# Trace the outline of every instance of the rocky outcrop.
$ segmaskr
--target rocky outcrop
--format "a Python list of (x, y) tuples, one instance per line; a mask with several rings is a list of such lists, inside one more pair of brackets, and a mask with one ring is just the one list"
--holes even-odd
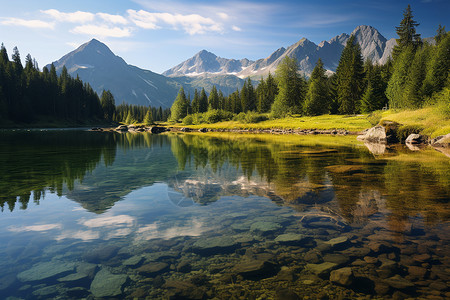
[(154, 126), (149, 129), (149, 130), (151, 133), (156, 134), (162, 133), (167, 131), (167, 128), (165, 127)]
[(378, 125), (367, 130), (363, 134), (358, 136), (357, 139), (361, 141), (372, 143), (382, 143), (386, 144), (398, 142), (396, 135), (396, 130), (399, 124), (393, 122), (385, 121), (382, 125)]
[(124, 132), (128, 131), (128, 126), (126, 125), (121, 125), (117, 127), (116, 126), (115, 130), (120, 132)]
[(434, 147), (450, 148), (450, 133), (445, 135), (436, 137), (437, 138), (432, 139), (430, 144)]

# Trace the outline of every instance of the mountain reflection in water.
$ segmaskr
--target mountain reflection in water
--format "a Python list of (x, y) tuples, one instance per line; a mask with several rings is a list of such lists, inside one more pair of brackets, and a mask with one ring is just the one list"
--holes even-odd
[[(0, 263), (4, 271), (0, 276), (0, 293), (29, 299), (53, 297), (77, 298), (92, 295), (96, 297), (161, 298), (172, 296), (190, 298), (279, 297), (279, 287), (305, 298), (311, 291), (323, 291), (330, 297), (356, 297), (367, 295), (389, 298), (394, 292), (399, 296), (446, 296), (448, 291), (449, 239), (450, 159), (433, 149), (413, 151), (403, 147), (392, 149), (385, 156), (355, 141), (354, 137), (284, 136), (220, 134), (167, 134), (163, 135), (78, 131), (21, 131), (0, 133), (0, 207), (0, 238), (5, 242), (0, 248), (0, 254), (9, 259)], [(97, 283), (103, 280), (121, 283), (114, 291), (99, 290)], [(33, 277), (36, 271), (50, 276)], [(338, 275), (351, 281), (339, 282)], [(87, 275), (81, 270), (93, 267)]]

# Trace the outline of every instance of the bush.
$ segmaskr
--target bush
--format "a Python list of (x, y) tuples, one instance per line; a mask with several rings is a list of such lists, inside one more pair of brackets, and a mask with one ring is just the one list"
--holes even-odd
[(232, 119), (234, 114), (230, 112), (227, 111), (214, 109), (215, 110), (211, 110), (205, 113), (203, 113), (203, 117), (204, 123), (209, 123), (209, 124)]
[(402, 125), (397, 128), (396, 133), (397, 138), (399, 141), (399, 142), (403, 143), (410, 134), (417, 134), (424, 130), (424, 128), (420, 125)]
[(374, 111), (370, 113), (369, 113), (367, 117), (367, 119), (372, 126), (376, 126), (380, 121), (382, 117), (382, 112), (380, 111)]
[(187, 116), (183, 118), (182, 123), (185, 125), (190, 125), (194, 124), (194, 119), (192, 115), (187, 115)]
[(249, 112), (245, 113), (242, 112), (237, 115), (232, 119), (235, 121), (237, 121), (243, 123), (257, 123), (268, 120), (269, 119), (267, 115), (268, 114), (260, 114), (256, 112), (252, 111), (247, 111)]

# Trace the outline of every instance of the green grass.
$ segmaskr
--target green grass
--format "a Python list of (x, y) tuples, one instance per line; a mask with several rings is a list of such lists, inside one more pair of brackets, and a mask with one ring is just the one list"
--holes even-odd
[[(348, 116), (342, 115), (323, 115), (314, 117), (296, 116), (279, 119), (268, 120), (257, 123), (244, 123), (237, 121), (228, 121), (211, 124), (205, 124), (185, 126), (190, 128), (227, 129), (270, 129), (274, 128), (281, 129), (315, 129), (319, 130), (338, 129), (353, 131), (361, 131), (372, 126), (367, 119), (367, 115)], [(181, 124), (175, 124), (176, 127), (185, 127)]]
[(434, 106), (424, 108), (415, 110), (406, 110), (398, 111), (390, 110), (383, 112), (382, 120), (394, 121), (401, 124), (406, 125), (419, 125), (425, 129), (420, 133), (429, 136), (433, 138), (440, 135), (444, 135), (450, 133), (450, 118), (446, 116)]

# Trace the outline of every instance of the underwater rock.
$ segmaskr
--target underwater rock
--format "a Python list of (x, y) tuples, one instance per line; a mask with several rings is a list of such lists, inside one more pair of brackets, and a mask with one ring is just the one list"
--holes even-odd
[(202, 255), (213, 255), (219, 253), (227, 253), (231, 252), (235, 250), (239, 244), (235, 239), (229, 236), (219, 236), (217, 237), (207, 238), (203, 238), (197, 241), (193, 245), (193, 252)]
[(43, 297), (47, 299), (48, 299), (57, 294), (61, 294), (61, 290), (62, 286), (60, 285), (52, 285), (50, 286), (46, 286), (38, 289), (32, 292), (33, 296), (35, 296), (39, 298)]
[(258, 234), (264, 235), (272, 233), (282, 228), (282, 227), (279, 223), (264, 221), (259, 221), (254, 223), (253, 223), (250, 228), (251, 231)]
[(291, 245), (299, 244), (310, 238), (301, 235), (303, 234), (290, 233), (286, 233), (284, 234), (279, 235), (275, 238), (275, 242), (282, 244)]
[(273, 263), (266, 260), (255, 260), (251, 261), (244, 261), (240, 263), (234, 267), (234, 272), (240, 275), (246, 279), (250, 279), (254, 280), (271, 277), (277, 274), (279, 267)]
[(341, 237), (334, 238), (324, 242), (327, 244), (331, 246), (333, 248), (341, 247), (347, 244), (349, 240), (348, 237), (344, 236), (339, 236)]
[(330, 276), (330, 280), (331, 282), (336, 283), (343, 286), (349, 286), (353, 283), (354, 277), (352, 269), (350, 267), (346, 267), (344, 268), (343, 268), (331, 271)]
[(298, 300), (302, 299), (293, 291), (288, 289), (280, 289), (276, 291), (276, 300)]
[(308, 264), (306, 265), (306, 269), (307, 269), (320, 277), (326, 277), (331, 271), (337, 267), (337, 264), (329, 262), (323, 262), (325, 263), (317, 264)]
[(74, 272), (75, 268), (75, 263), (70, 263), (58, 261), (51, 261), (49, 262), (45, 262), (36, 264), (32, 268), (22, 272), (17, 275), (17, 278), (22, 282), (46, 280), (57, 277), (63, 277), (69, 273)]
[(124, 261), (123, 264), (124, 266), (134, 268), (138, 266), (143, 262), (144, 258), (141, 256), (132, 256)]
[(425, 278), (426, 275), (428, 271), (426, 268), (415, 266), (409, 266), (408, 268), (408, 272), (410, 276), (415, 277), (413, 278), (421, 279)]
[(167, 270), (168, 270), (169, 266), (167, 263), (161, 262), (154, 262), (143, 265), (136, 270), (141, 274), (147, 275), (150, 276), (154, 276), (158, 274), (162, 273)]
[(405, 289), (414, 287), (414, 284), (408, 280), (404, 278), (399, 275), (396, 275), (390, 278), (386, 279), (385, 278), (385, 282), (392, 287), (396, 289)]
[(377, 274), (378, 272), (379, 277), (383, 278), (387, 278), (392, 276), (398, 272), (399, 271), (399, 267), (397, 263), (397, 262), (387, 259), (383, 258), (379, 258), (380, 263), (381, 261), (381, 265), (377, 270)]
[(91, 263), (100, 263), (108, 261), (110, 259), (116, 255), (119, 250), (119, 247), (112, 245), (107, 245), (109, 246), (100, 247), (92, 250), (88, 252), (83, 255), (83, 260), (84, 260)]
[(330, 253), (332, 254), (326, 254), (322, 257), (325, 262), (329, 262), (337, 264), (339, 266), (341, 266), (346, 264), (350, 261), (349, 257), (344, 255), (335, 253)]
[(163, 287), (170, 290), (172, 295), (169, 299), (205, 299), (205, 291), (203, 288), (196, 286), (190, 282), (175, 280), (170, 280), (165, 283)]
[(187, 273), (191, 272), (192, 268), (191, 264), (189, 262), (185, 261), (181, 261), (176, 267), (176, 270), (179, 272), (183, 273)]
[(124, 274), (118, 274), (118, 275), (110, 273), (107, 269), (101, 269), (96, 275), (90, 286), (91, 293), (96, 297), (112, 297), (120, 295), (123, 293), (123, 289), (128, 280), (128, 276)]
[(303, 259), (307, 262), (314, 264), (322, 263), (323, 261), (321, 254), (319, 251), (312, 249), (314, 250), (311, 250), (306, 253), (305, 254)]

